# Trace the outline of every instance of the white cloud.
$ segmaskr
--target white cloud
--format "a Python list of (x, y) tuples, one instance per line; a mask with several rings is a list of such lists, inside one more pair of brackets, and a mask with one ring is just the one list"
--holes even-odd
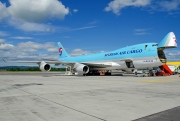
[(42, 48), (49, 52), (55, 52), (57, 54), (58, 53), (58, 49), (56, 43), (46, 42), (48, 43), (44, 43), (42, 46), (44, 47)]
[(17, 49), (16, 50), (23, 52), (36, 52), (40, 50), (43, 50), (44, 52), (44, 50), (48, 52), (55, 53), (55, 52), (58, 53), (58, 50), (55, 44), (53, 43), (42, 43), (44, 44), (29, 41), (27, 42), (22, 42), (17, 45)]
[(39, 49), (43, 49), (43, 47), (44, 49), (43, 44), (33, 42), (29, 41), (27, 42), (22, 42), (17, 45), (17, 48), (23, 52), (35, 52), (39, 50)]
[(180, 50), (175, 49), (167, 50), (169, 49), (165, 50), (165, 54), (167, 58), (168, 61), (179, 61), (180, 59)]
[(6, 32), (2, 31), (0, 31), (0, 36), (8, 36), (8, 34)]
[(12, 37), (10, 38), (23, 40), (25, 39), (28, 40), (33, 38), (31, 37), (27, 37), (19, 36), (15, 36), (17, 37)]
[(41, 22), (51, 18), (58, 18), (62, 19), (69, 13), (69, 9), (65, 7), (62, 3), (57, 0), (23, 0), (10, 0), (10, 6), (8, 8), (8, 12), (14, 17), (25, 21), (32, 22)]
[(159, 1), (149, 0), (114, 0), (110, 2), (106, 8), (105, 6), (105, 11), (111, 11), (115, 14), (118, 15), (120, 15), (122, 9), (126, 7), (146, 7), (151, 9), (149, 10), (154, 10), (150, 12), (157, 11), (163, 11), (172, 12), (180, 9), (180, 0), (163, 0)]
[(180, 3), (180, 1), (178, 0), (174, 0), (170, 1), (163, 1), (159, 2), (159, 6), (163, 9), (161, 10), (167, 11), (171, 11), (179, 9)]
[(57, 52), (58, 52), (57, 48), (48, 48), (47, 51), (50, 52), (54, 52), (52, 53)]
[[(13, 49), (14, 45), (5, 43), (5, 40), (4, 39), (0, 39), (0, 51), (4, 51)], [(0, 55), (2, 56), (1, 53)]]
[(58, 49), (54, 43), (42, 43), (44, 44), (28, 41), (30, 42), (22, 42), (17, 45), (15, 45), (4, 43), (4, 41), (1, 42), (4, 44), (0, 44), (0, 54), (2, 58), (6, 58), (8, 60), (42, 60), (42, 58), (57, 59), (58, 57)]
[(0, 1), (0, 21), (5, 18), (9, 16), (9, 14), (5, 5), (6, 4), (2, 4)]
[[(58, 59), (59, 55), (58, 54), (58, 49), (55, 44), (56, 43), (49, 43), (51, 42), (40, 44), (42, 43), (30, 42), (32, 41), (26, 42), (22, 42), (17, 45), (9, 44), (4, 41), (6, 40), (0, 40), (1, 41), (0, 46), (0, 57), (4, 58), (5, 59), (10, 61), (17, 60), (21, 60), (42, 61), (44, 59), (49, 59), (54, 60)], [(21, 63), (4, 63), (1, 58), (0, 61), (0, 66), (6, 66), (19, 65), (19, 66), (26, 65), (30, 65), (37, 66), (37, 64)]]
[(123, 8), (131, 6), (136, 7), (143, 7), (149, 5), (151, 1), (149, 0), (114, 0), (112, 1), (111, 1), (105, 9), (105, 11), (111, 11), (117, 15), (120, 15), (121, 8), (122, 10)]
[(74, 9), (73, 12), (76, 13), (79, 11), (76, 9)]
[[(85, 27), (75, 28), (64, 28), (66, 27), (62, 28), (59, 28), (59, 31), (77, 31), (81, 30), (90, 29), (97, 27), (98, 26), (83, 26)], [(69, 37), (65, 36), (67, 37), (63, 37), (66, 38), (71, 38)]]
[(2, 51), (6, 50), (9, 50), (13, 48), (14, 46), (11, 44), (0, 44), (0, 50), (4, 50)]
[(24, 31), (41, 31), (50, 32), (54, 31), (54, 27), (49, 25), (43, 24), (43, 22), (47, 22), (49, 20), (53, 18), (62, 19), (64, 19), (65, 16), (69, 14), (69, 8), (66, 8), (60, 1), (56, 0), (14, 0), (9, 0), (10, 5), (11, 6), (7, 7), (5, 5), (0, 2), (0, 21), (3, 19), (7, 19), (8, 24), (17, 28)]
[(69, 30), (71, 31), (74, 31), (87, 29), (95, 28), (97, 26), (87, 26), (83, 27), (74, 29)]
[(54, 27), (46, 24), (42, 24), (38, 23), (28, 22), (17, 19), (12, 18), (14, 19), (9, 20), (9, 24), (17, 28), (18, 29), (25, 31), (30, 31), (45, 32), (53, 32), (54, 31)]
[(150, 34), (148, 31), (151, 29), (149, 28), (147, 29), (135, 29), (134, 31), (134, 35), (143, 35)]
[(0, 39), (0, 44), (6, 43), (5, 42), (5, 40), (4, 39)]
[(71, 56), (75, 56), (84, 55), (91, 54), (93, 52), (83, 50), (81, 49), (74, 49), (70, 54)]

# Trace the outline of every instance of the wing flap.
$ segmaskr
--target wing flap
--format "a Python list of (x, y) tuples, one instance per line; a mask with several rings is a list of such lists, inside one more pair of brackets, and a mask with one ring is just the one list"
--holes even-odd
[(111, 67), (113, 65), (110, 63), (87, 63), (83, 62), (85, 63), (81, 63), (90, 67), (100, 68)]

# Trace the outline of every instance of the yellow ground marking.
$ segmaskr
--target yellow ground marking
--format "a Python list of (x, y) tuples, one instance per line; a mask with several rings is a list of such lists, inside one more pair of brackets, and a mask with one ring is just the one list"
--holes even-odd
[(166, 62), (167, 65), (171, 65), (180, 66), (180, 62)]

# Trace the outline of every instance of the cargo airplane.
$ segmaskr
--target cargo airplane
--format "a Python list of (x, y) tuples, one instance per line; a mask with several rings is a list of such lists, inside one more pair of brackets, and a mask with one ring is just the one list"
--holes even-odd
[(134, 45), (126, 47), (111, 51), (112, 52), (105, 52), (94, 54), (85, 55), (72, 57), (68, 55), (64, 48), (60, 42), (58, 42), (58, 46), (59, 58), (58, 60), (36, 61), (17, 61), (15, 62), (28, 63), (36, 63), (38, 64), (41, 71), (50, 71), (51, 67), (50, 64), (55, 64), (56, 66), (60, 65), (64, 65), (68, 67), (70, 67), (72, 73), (77, 73), (80, 75), (86, 75), (93, 74), (91, 75), (97, 74), (98, 71), (103, 70), (107, 70), (107, 74), (110, 75), (112, 70), (120, 69), (121, 70), (132, 69), (130, 70), (148, 68), (160, 66), (166, 63), (167, 59), (164, 52), (164, 49), (169, 48), (175, 48), (177, 47), (177, 43), (175, 35), (173, 32), (169, 32), (162, 40), (159, 44), (157, 43), (146, 43)]

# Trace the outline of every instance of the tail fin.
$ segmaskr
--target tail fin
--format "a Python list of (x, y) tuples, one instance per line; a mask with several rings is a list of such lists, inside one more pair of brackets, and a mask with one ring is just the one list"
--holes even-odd
[(158, 45), (158, 48), (176, 48), (177, 46), (177, 41), (174, 33), (173, 32), (169, 32)]
[(60, 42), (57, 43), (58, 47), (59, 57), (62, 58), (69, 57), (69, 56)]

